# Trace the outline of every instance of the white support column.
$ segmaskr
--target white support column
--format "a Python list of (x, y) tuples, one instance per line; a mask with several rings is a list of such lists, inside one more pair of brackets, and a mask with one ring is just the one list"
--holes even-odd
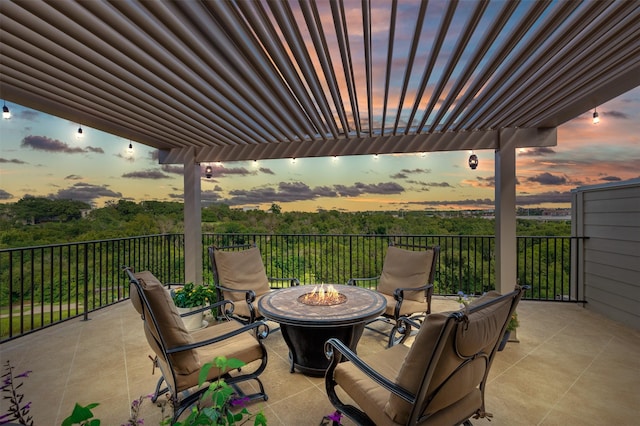
[(495, 213), (496, 221), (495, 225), (496, 243), (496, 290), (503, 294), (512, 291), (517, 282), (517, 256), (515, 188), (516, 184), (516, 139), (513, 134), (516, 129), (502, 129), (499, 134), (500, 142), (500, 149), (495, 151)]
[(203, 284), (202, 238), (201, 213), (201, 177), (200, 164), (195, 162), (195, 155), (189, 155), (185, 157), (184, 166), (184, 225), (185, 247), (185, 278), (186, 282), (192, 282), (198, 284)]

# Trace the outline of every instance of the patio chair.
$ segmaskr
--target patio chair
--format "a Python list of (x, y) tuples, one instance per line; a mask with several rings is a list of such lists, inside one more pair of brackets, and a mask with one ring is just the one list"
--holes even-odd
[[(252, 400), (262, 399), (266, 401), (268, 397), (259, 376), (265, 370), (267, 363), (267, 352), (262, 341), (268, 334), (268, 327), (264, 322), (258, 321), (245, 325), (225, 317), (213, 325), (190, 333), (186, 330), (169, 293), (161, 283), (148, 271), (135, 273), (129, 268), (125, 268), (130, 280), (132, 303), (143, 319), (145, 335), (148, 343), (157, 356), (157, 363), (162, 373), (162, 378), (158, 383), (151, 401), (156, 402), (160, 395), (168, 392), (174, 411), (171, 424), (173, 424), (186, 409), (198, 401), (208, 387), (207, 383), (201, 387), (198, 386), (200, 370), (204, 362), (209, 362), (219, 356), (238, 359), (247, 364), (242, 370), (222, 371), (215, 367), (210, 370), (207, 380), (223, 379), (236, 390), (238, 396)], [(258, 391), (251, 394), (244, 394), (237, 385), (248, 380), (257, 384)], [(223, 300), (202, 309), (210, 309), (233, 304), (227, 300)], [(166, 388), (160, 389), (164, 381)]]
[[(404, 329), (398, 320), (402, 317), (409, 317), (416, 321), (420, 321), (431, 312), (431, 302), (433, 291), (434, 276), (440, 250), (439, 246), (428, 247), (416, 245), (396, 244), (392, 240), (387, 250), (380, 276), (368, 278), (350, 278), (347, 285), (360, 285), (368, 282), (377, 281), (376, 290), (387, 299), (387, 307), (383, 315), (373, 321), (383, 321), (393, 326), (389, 335), (388, 347), (393, 346), (400, 341), (406, 338)], [(367, 327), (371, 330), (382, 333), (379, 329)]]
[[(328, 398), (338, 410), (359, 425), (471, 425), (470, 418), (492, 417), (485, 410), (484, 397), (487, 377), (501, 337), (504, 333), (508, 322), (522, 295), (523, 289), (517, 287), (514, 291), (502, 296), (495, 292), (487, 293), (462, 311), (430, 314), (422, 325), (407, 318), (400, 319), (409, 329), (411, 325), (420, 328), (411, 347), (400, 344), (377, 353), (360, 358), (338, 339), (329, 339), (325, 345), (325, 351), (331, 362), (324, 377)], [(342, 402), (335, 389), (340, 388), (353, 401), (355, 405)]]
[[(208, 249), (213, 275), (214, 282), (219, 300), (226, 299), (234, 302), (235, 310), (226, 314), (240, 321), (247, 324), (263, 318), (257, 307), (260, 298), (271, 291), (280, 288), (300, 285), (298, 278), (276, 278), (267, 276), (259, 249), (255, 244), (241, 244), (221, 247), (211, 246)], [(273, 286), (272, 283), (281, 283), (281, 286)]]

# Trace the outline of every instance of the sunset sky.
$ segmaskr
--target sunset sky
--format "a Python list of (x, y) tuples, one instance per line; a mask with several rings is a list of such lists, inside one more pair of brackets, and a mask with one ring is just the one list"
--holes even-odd
[[(202, 178), (203, 201), (222, 202), (235, 207), (258, 207), (266, 210), (272, 203), (280, 204), (284, 211), (315, 211), (319, 209), (334, 209), (348, 211), (418, 209), (493, 209), (494, 151), (478, 151), (479, 167), (472, 172), (467, 165), (468, 151), (448, 153), (367, 156), (286, 160), (213, 164), (214, 174), (211, 179)], [(138, 202), (143, 200), (182, 201), (183, 193), (182, 166), (159, 166), (155, 150), (133, 142), (133, 156), (126, 151), (130, 141), (83, 126), (83, 138), (76, 137), (79, 124), (71, 122), (13, 104), (7, 104), (12, 112), (11, 120), (0, 120), (0, 202), (15, 202), (26, 195), (81, 200), (101, 207), (105, 202), (126, 199)], [(591, 111), (558, 128), (558, 146), (517, 153), (517, 205), (521, 207), (569, 208), (570, 190), (581, 186), (640, 178), (640, 87), (597, 108), (602, 121), (597, 126), (591, 123)]]

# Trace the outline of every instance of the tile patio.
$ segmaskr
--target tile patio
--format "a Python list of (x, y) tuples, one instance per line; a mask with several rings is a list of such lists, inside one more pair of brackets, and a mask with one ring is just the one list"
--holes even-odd
[[(519, 343), (510, 343), (503, 352), (497, 354), (487, 387), (486, 407), (494, 416), (492, 421), (475, 420), (474, 425), (634, 425), (640, 423), (640, 331), (631, 329), (574, 304), (523, 301), (518, 309), (521, 326), (518, 330)], [(71, 412), (75, 402), (86, 404), (97, 401), (101, 404), (94, 411), (104, 425), (119, 425), (127, 420), (131, 400), (153, 391), (159, 372), (152, 375), (151, 352), (144, 338), (140, 320), (128, 301), (91, 314), (89, 321), (73, 320), (3, 344), (0, 348), (2, 366), (9, 359), (16, 373), (32, 370), (22, 389), (32, 404), (31, 412), (37, 425), (58, 425)], [(286, 347), (280, 333), (276, 332), (266, 340), (270, 358), (268, 368), (262, 376), (270, 400), (249, 405), (250, 411), (263, 408), (270, 425), (319, 425), (322, 416), (333, 411), (324, 391), (324, 379), (290, 373)], [(360, 354), (384, 349), (385, 341), (376, 333), (366, 330), (358, 347)], [(157, 424), (162, 417), (161, 409), (148, 402), (143, 405), (141, 416), (147, 425)], [(455, 309), (457, 304), (453, 299), (434, 298), (434, 312)], [(2, 399), (1, 412), (6, 412), (7, 403)]]

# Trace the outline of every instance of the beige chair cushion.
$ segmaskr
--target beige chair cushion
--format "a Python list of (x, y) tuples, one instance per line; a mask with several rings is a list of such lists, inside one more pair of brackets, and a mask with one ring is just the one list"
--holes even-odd
[[(473, 314), (473, 320), (468, 327), (459, 327), (456, 336), (456, 347), (461, 356), (470, 356), (481, 351), (486, 352), (494, 346), (499, 337), (498, 334), (505, 323), (510, 309), (510, 303), (499, 303), (481, 311)], [(501, 294), (495, 291), (491, 291), (470, 303), (469, 308), (476, 305), (492, 300), (501, 296)]]
[[(142, 285), (142, 282), (146, 283), (146, 285), (162, 285), (159, 281), (151, 272), (147, 271), (143, 271), (134, 273), (134, 275)], [(138, 293), (135, 286), (132, 283), (130, 286), (130, 299), (132, 304), (137, 312), (142, 315), (143, 313), (143, 307), (142, 302)]]
[[(487, 358), (499, 337), (500, 328), (505, 324), (511, 305), (511, 298), (505, 298), (503, 301), (482, 310), (468, 314), (468, 321), (459, 322), (448, 337), (442, 353), (438, 359), (426, 395), (432, 395), (437, 391), (423, 414), (439, 416), (445, 418), (468, 415), (481, 406), (481, 403), (471, 407), (471, 411), (461, 412), (462, 408), (480, 401), (481, 397), (478, 387), (488, 367)], [(396, 383), (413, 393), (417, 392), (428, 367), (426, 360), (431, 360), (439, 336), (446, 322), (447, 313), (429, 315), (423, 324), (397, 376)], [(385, 408), (385, 413), (396, 422), (406, 423), (412, 406), (392, 394)], [(500, 296), (498, 292), (491, 292), (476, 300), (471, 306), (485, 302)], [(487, 357), (479, 357), (465, 361), (466, 357), (471, 357), (478, 353), (485, 353)], [(465, 418), (458, 418), (454, 421), (461, 421)]]
[[(433, 352), (439, 337), (442, 332), (447, 320), (448, 313), (435, 313), (429, 315), (425, 320), (403, 362), (399, 358), (396, 362), (402, 364), (395, 381), (399, 385), (415, 395), (422, 381), (429, 364), (433, 357)], [(383, 410), (387, 416), (396, 422), (404, 424), (408, 421), (409, 414), (412, 408), (410, 404), (399, 397), (391, 394)]]
[[(432, 249), (419, 251), (407, 250), (393, 246), (389, 246), (384, 261), (383, 268), (377, 290), (383, 294), (393, 295), (395, 288), (405, 288), (420, 287), (426, 285), (428, 282), (434, 255)], [(412, 300), (419, 302), (425, 302), (425, 290), (419, 291), (405, 291), (404, 295), (405, 299)]]
[[(145, 315), (145, 322), (154, 338), (159, 340), (161, 332), (168, 349), (193, 343), (193, 338), (186, 329), (174, 303), (169, 293), (150, 272), (146, 271), (141, 273), (136, 273), (136, 277), (140, 283), (147, 300), (158, 324), (159, 330), (155, 327), (149, 315)], [(188, 350), (170, 355), (175, 371), (181, 374), (187, 374), (199, 371), (201, 365), (196, 350)], [(152, 346), (159, 357), (163, 357), (162, 352), (158, 353), (158, 346)]]
[[(259, 249), (256, 246), (249, 249), (241, 251), (232, 251), (214, 250), (214, 254), (220, 285), (234, 289), (249, 290), (253, 290), (257, 297), (270, 291), (269, 282), (264, 267)], [(224, 292), (224, 298), (235, 302), (245, 300), (245, 294), (240, 292)]]
[[(196, 349), (198, 357), (203, 362), (211, 362), (218, 356), (222, 356), (228, 358), (235, 358), (240, 360), (247, 364), (257, 360), (261, 359), (263, 353), (260, 345), (257, 339), (249, 332), (245, 332), (231, 338), (215, 343), (204, 346)], [(192, 334), (194, 341), (203, 341), (234, 331), (244, 326), (236, 321), (229, 321), (216, 324), (209, 327), (194, 331)], [(179, 392), (189, 389), (198, 383), (199, 370), (188, 374), (176, 374), (176, 390)], [(214, 367), (210, 369), (207, 380), (216, 380), (223, 372)], [(242, 369), (251, 368), (247, 366)]]
[[(250, 317), (249, 305), (247, 303), (238, 302), (234, 303), (234, 308), (233, 315), (234, 315), (246, 318)], [(258, 306), (259, 300), (266, 294), (262, 294), (257, 296), (252, 304), (254, 311), (255, 318), (258, 319), (262, 318), (263, 316), (258, 310)]]
[[(479, 392), (478, 387), (488, 367), (487, 363), (490, 352), (494, 347), (500, 337), (499, 332), (506, 322), (511, 306), (512, 298), (506, 298), (500, 302), (479, 311), (468, 314), (468, 322), (462, 322), (457, 325), (452, 334), (451, 344), (447, 344), (440, 358), (429, 387), (428, 394), (432, 393), (440, 386), (437, 394), (427, 408), (427, 413), (433, 414), (442, 411), (447, 412), (454, 410), (454, 406), (467, 395)], [(500, 297), (500, 293), (492, 291), (470, 303), (469, 308)], [(459, 370), (455, 371), (461, 364), (465, 358), (472, 357), (479, 353), (486, 354), (486, 357), (479, 357), (467, 363)], [(472, 413), (468, 411), (462, 415)], [(476, 405), (476, 409), (482, 405)]]
[[(378, 426), (383, 426), (396, 424), (385, 413), (385, 405), (388, 401), (391, 393), (367, 376), (350, 362), (339, 363), (334, 372), (334, 380), (349, 396), (374, 422)], [(407, 346), (400, 344), (386, 350), (373, 354), (362, 356), (361, 359), (379, 373), (393, 381), (398, 374), (402, 364), (399, 360), (403, 360), (409, 351)]]
[[(428, 304), (426, 301), (420, 302), (404, 299), (401, 305), (400, 309), (399, 316), (409, 316), (414, 313), (425, 312), (428, 310)], [(393, 296), (388, 295), (384, 293), (380, 294), (385, 298), (387, 303), (384, 315), (391, 317), (395, 316), (394, 315), (395, 309), (397, 302)]]

